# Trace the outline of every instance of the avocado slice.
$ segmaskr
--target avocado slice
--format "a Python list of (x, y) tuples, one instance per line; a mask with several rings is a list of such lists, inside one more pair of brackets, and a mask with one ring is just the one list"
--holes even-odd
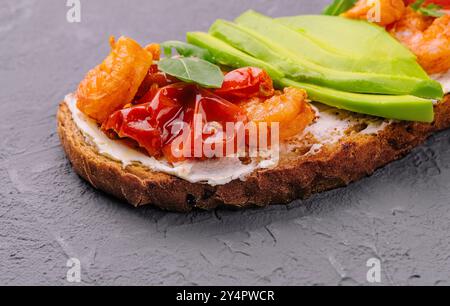
[(315, 64), (342, 71), (365, 72), (371, 67), (368, 64), (362, 63), (355, 65), (351, 57), (335, 48), (331, 45), (326, 46), (318, 44), (300, 31), (296, 31), (278, 22), (271, 18), (250, 10), (243, 14), (234, 21), (238, 24), (250, 29), (275, 43), (280, 45), (284, 48), (296, 53), (304, 59)]
[(274, 19), (278, 22), (298, 32), (307, 37), (323, 48), (351, 57), (360, 64), (362, 59), (369, 59), (383, 64), (370, 66), (366, 72), (373, 72), (393, 74), (399, 74), (426, 79), (429, 78), (427, 74), (417, 62), (416, 57), (412, 52), (388, 33), (384, 28), (372, 23), (361, 20), (355, 20), (337, 16), (313, 15), (303, 15), (299, 16), (287, 17)]
[(309, 38), (324, 46), (333, 46), (338, 52), (352, 56), (373, 56), (379, 58), (392, 58), (415, 59), (414, 54), (407, 48), (386, 32), (385, 28), (363, 20), (356, 20), (337, 16), (315, 15), (300, 15), (298, 16), (284, 17), (275, 19), (276, 21), (297, 31), (300, 32)]
[(239, 68), (249, 66), (258, 67), (265, 70), (270, 75), (272, 79), (278, 79), (282, 78), (286, 75), (277, 68), (268, 63), (255, 58), (239, 50), (216, 38), (206, 33), (200, 32), (187, 32), (187, 42), (189, 43), (208, 50), (211, 54), (215, 63), (234, 68)]
[(287, 79), (282, 79), (277, 82), (278, 86), (286, 87), (290, 86), (306, 90), (310, 99), (314, 101), (320, 102), (330, 106), (351, 111), (390, 119), (399, 120), (424, 122), (431, 123), (434, 119), (434, 110), (432, 101), (430, 100), (408, 95), (395, 96), (391, 95), (372, 95), (344, 92), (315, 85), (297, 82)]
[[(335, 57), (327, 55), (331, 53), (315, 44), (311, 44), (311, 40), (304, 37), (297, 32), (270, 18), (252, 11), (248, 11), (236, 19), (236, 23), (242, 27), (238, 30), (244, 31), (258, 39), (260, 43), (264, 44), (296, 65), (298, 70), (298, 77), (292, 77), (296, 80), (326, 86), (340, 90), (352, 92), (403, 95), (408, 94), (426, 98), (440, 99), (443, 95), (442, 88), (439, 83), (428, 78), (418, 78), (405, 75), (385, 74), (356, 71), (364, 69), (350, 69), (351, 66), (357, 67), (360, 63), (352, 58), (347, 58), (348, 71), (339, 67), (344, 61), (345, 56)], [(419, 64), (411, 62), (413, 68)], [(336, 66), (334, 61), (341, 63)], [(383, 64), (389, 66), (389, 62)]]
[(290, 78), (294, 78), (299, 76), (298, 72), (298, 68), (295, 63), (294, 63), (272, 48), (258, 40), (257, 34), (251, 32), (234, 23), (220, 19), (219, 19), (209, 28), (209, 34), (217, 38), (231, 46), (251, 56), (259, 59), (267, 63), (268, 63), (282, 71)]

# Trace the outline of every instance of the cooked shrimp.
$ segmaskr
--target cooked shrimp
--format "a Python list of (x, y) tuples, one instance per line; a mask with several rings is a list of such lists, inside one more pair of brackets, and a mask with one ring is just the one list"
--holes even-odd
[(263, 102), (259, 99), (253, 99), (240, 106), (245, 109), (248, 119), (256, 123), (264, 122), (271, 123), (279, 123), (280, 131), (280, 138), (285, 139), (296, 135), (303, 131), (314, 119), (315, 117), (314, 113), (311, 108), (307, 103), (307, 93), (303, 90), (290, 87), (284, 89), (284, 93), (277, 94)]
[(391, 34), (415, 53), (421, 66), (430, 74), (445, 72), (450, 69), (450, 14), (439, 18), (427, 17), (409, 8), (404, 18), (395, 24), (390, 30)]
[[(373, 21), (382, 26), (385, 26), (399, 20), (403, 15), (405, 11), (405, 5), (403, 0), (359, 0), (355, 5), (355, 6), (348, 11), (342, 14), (342, 16), (353, 19), (358, 19), (369, 20)], [(379, 7), (379, 12), (377, 12), (377, 7)]]
[(115, 111), (130, 103), (133, 99), (138, 89), (145, 77), (152, 63), (152, 54), (141, 47), (138, 43), (131, 39), (126, 37), (122, 37), (116, 42), (111, 36), (110, 43), (112, 50), (106, 59), (98, 66), (91, 70), (80, 84), (77, 91), (77, 106), (83, 113), (96, 120), (97, 122), (102, 123)]
[(432, 24), (435, 19), (434, 17), (426, 16), (414, 10), (410, 7), (408, 7), (405, 12), (405, 13), (401, 19), (391, 26), (392, 29), (396, 28), (405, 31), (424, 31)]

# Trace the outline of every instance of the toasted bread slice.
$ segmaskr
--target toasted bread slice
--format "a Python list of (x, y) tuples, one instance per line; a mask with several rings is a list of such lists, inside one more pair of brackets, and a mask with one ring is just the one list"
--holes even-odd
[(308, 197), (315, 193), (347, 185), (372, 173), (377, 169), (403, 156), (422, 143), (433, 133), (450, 127), (450, 94), (435, 106), (436, 119), (433, 124), (406, 122), (392, 122), (376, 134), (359, 133), (357, 129), (349, 132), (336, 143), (323, 144), (320, 150), (313, 154), (306, 153), (311, 150), (311, 145), (306, 145), (299, 142), (281, 155), (280, 162), (276, 168), (255, 171), (243, 181), (235, 180), (225, 185), (215, 186), (190, 182), (167, 174), (154, 172), (140, 165), (133, 165), (123, 168), (121, 163), (99, 154), (94, 146), (89, 144), (72, 119), (72, 113), (64, 102), (60, 104), (57, 117), (59, 135), (65, 151), (77, 173), (88, 181), (93, 186), (126, 201), (135, 206), (153, 205), (166, 210), (188, 212), (195, 208), (212, 209), (219, 206), (244, 207), (258, 206), (262, 207), (272, 204), (286, 204), (296, 199)]

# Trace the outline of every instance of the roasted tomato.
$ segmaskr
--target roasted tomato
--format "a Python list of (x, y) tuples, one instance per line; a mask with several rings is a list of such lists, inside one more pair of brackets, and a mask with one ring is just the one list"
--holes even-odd
[[(194, 104), (189, 107), (190, 111), (188, 115), (185, 119), (187, 129), (182, 133), (172, 142), (166, 145), (163, 149), (165, 157), (171, 162), (181, 161), (185, 159), (200, 159), (227, 156), (228, 153), (236, 153), (238, 149), (236, 137), (240, 131), (244, 129), (245, 125), (248, 120), (243, 110), (235, 104), (231, 103), (207, 90), (198, 88), (197, 94), (194, 100)], [(227, 130), (229, 123), (239, 123), (233, 126), (233, 130)], [(233, 152), (227, 152), (227, 146), (233, 145)]]
[(108, 57), (98, 66), (89, 72), (79, 86), (77, 92), (77, 106), (83, 113), (101, 123), (102, 123), (115, 111), (122, 108), (133, 100), (152, 63), (152, 54), (141, 47), (138, 43), (131, 39), (126, 37), (122, 37), (116, 42), (112, 36), (110, 42), (112, 50)]
[[(174, 162), (191, 158), (202, 158), (209, 157), (203, 149), (205, 143), (221, 143), (225, 149), (227, 143), (234, 140), (234, 133), (228, 135), (219, 132), (225, 130), (227, 122), (246, 122), (247, 118), (242, 110), (237, 106), (215, 95), (209, 91), (191, 84), (177, 83), (165, 87), (159, 90), (157, 94), (151, 102), (118, 111), (111, 115), (102, 128), (108, 132), (114, 131), (120, 138), (132, 138), (151, 155), (157, 157), (163, 154), (169, 161)], [(196, 130), (196, 120), (200, 120), (201, 130)], [(200, 151), (194, 146), (199, 142), (201, 146)]]
[(216, 90), (215, 93), (220, 96), (226, 99), (235, 100), (247, 99), (255, 97), (267, 98), (273, 96), (274, 92), (273, 82), (269, 75), (263, 70), (253, 67), (245, 67), (230, 72), (225, 75), (222, 88)]
[(121, 138), (130, 138), (134, 140), (152, 156), (160, 157), (162, 147), (174, 137), (171, 127), (178, 122), (183, 122), (185, 114), (183, 110), (183, 101), (191, 98), (194, 93), (191, 87), (169, 86), (159, 91), (157, 96), (149, 103), (128, 108), (118, 111), (111, 115), (102, 127), (106, 131), (113, 131)]
[(152, 65), (149, 70), (142, 83), (134, 99), (133, 104), (141, 104), (151, 102), (156, 95), (160, 88), (164, 87), (168, 85), (180, 82), (179, 80), (175, 78), (160, 71), (159, 70), (157, 65)]

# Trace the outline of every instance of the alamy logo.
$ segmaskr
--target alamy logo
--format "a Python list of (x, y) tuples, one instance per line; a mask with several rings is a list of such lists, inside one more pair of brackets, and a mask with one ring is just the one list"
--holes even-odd
[(81, 263), (79, 259), (75, 258), (71, 258), (67, 261), (66, 265), (69, 269), (67, 272), (66, 277), (67, 281), (71, 283), (80, 283), (81, 281)]
[(381, 261), (377, 258), (372, 258), (367, 261), (366, 267), (370, 268), (367, 273), (367, 281), (370, 283), (381, 283)]
[(81, 4), (80, 0), (67, 0), (66, 5), (67, 7), (71, 7), (70, 8), (67, 12), (66, 16), (67, 22), (72, 23), (80, 23), (81, 21)]
[(370, 8), (371, 7), (367, 14), (367, 19), (369, 22), (373, 22), (376, 23), (381, 22), (381, 5), (380, 0), (368, 0), (368, 4)]

